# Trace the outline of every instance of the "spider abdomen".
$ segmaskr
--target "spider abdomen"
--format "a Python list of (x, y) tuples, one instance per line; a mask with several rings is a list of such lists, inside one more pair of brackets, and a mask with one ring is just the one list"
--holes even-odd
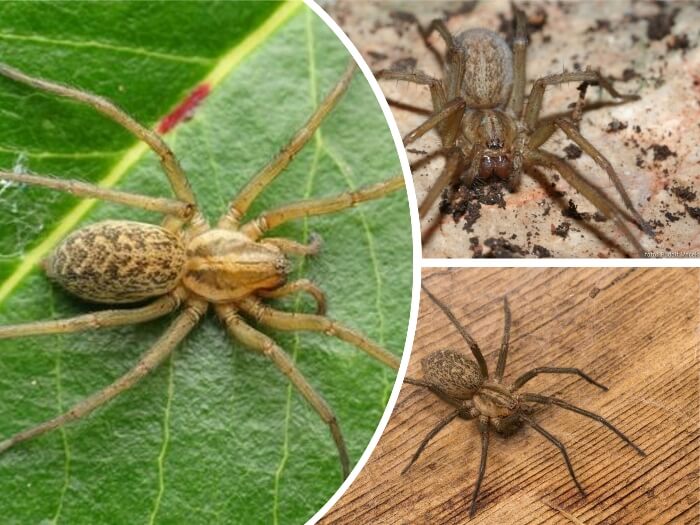
[(454, 38), (465, 51), (465, 57), (462, 90), (465, 100), (469, 108), (494, 108), (507, 105), (513, 82), (512, 51), (503, 39), (498, 34), (486, 29), (477, 28), (466, 31)]
[(477, 364), (461, 352), (447, 349), (438, 351), (430, 354), (421, 361), (424, 377), (428, 382), (438, 386), (444, 393), (453, 398), (462, 400), (470, 399), (483, 383), (484, 379)]
[(165, 294), (175, 288), (183, 273), (185, 262), (185, 250), (179, 236), (159, 226), (131, 221), (103, 221), (81, 228), (67, 237), (43, 263), (47, 275), (73, 294), (86, 300), (103, 303), (129, 303)]

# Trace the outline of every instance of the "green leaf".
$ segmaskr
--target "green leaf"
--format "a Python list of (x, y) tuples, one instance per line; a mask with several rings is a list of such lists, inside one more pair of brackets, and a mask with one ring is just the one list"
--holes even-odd
[[(328, 428), (269, 361), (231, 341), (213, 315), (208, 315), (164, 366), (88, 418), (11, 449), (0, 457), (0, 511), (3, 523), (301, 523), (319, 509), (341, 484), (339, 461)], [(112, 98), (140, 121), (153, 126), (213, 71), (227, 71), (194, 116), (166, 136), (186, 170), (201, 206), (211, 221), (220, 215), (236, 191), (279, 150), (343, 73), (349, 54), (331, 31), (308, 8), (260, 2), (129, 2), (95, 3), (0, 3), (0, 60), (33, 74), (79, 86)], [(406, 194), (401, 192), (333, 215), (292, 222), (272, 233), (303, 241), (314, 231), (325, 239), (321, 255), (296, 262), (296, 272), (314, 280), (327, 292), (330, 316), (369, 335), (397, 354), (403, 349), (410, 306), (412, 249)], [(122, 169), (135, 150), (135, 138), (88, 109), (4, 80), (0, 82), (0, 168), (24, 167), (34, 172), (92, 181), (117, 181), (118, 188), (159, 196), (172, 194), (154, 156), (149, 152)], [(87, 333), (0, 341), (0, 438), (56, 415), (128, 370), (166, 327), (171, 318), (142, 325)], [(314, 138), (256, 202), (251, 214), (306, 197), (326, 196), (391, 177), (400, 171), (394, 144), (375, 97), (359, 73), (347, 93)], [(0, 305), (0, 324), (71, 316), (95, 309), (51, 284), (36, 266), (24, 276), (28, 257), (79, 213), (82, 200), (43, 189), (0, 185), (0, 289), (17, 280)], [(377, 427), (396, 375), (355, 348), (322, 334), (276, 332), (260, 327), (293, 356), (301, 370), (337, 413), (354, 463)], [(83, 224), (118, 217), (157, 223), (159, 215), (110, 204), (99, 204), (77, 217)], [(275, 303), (282, 310), (310, 310), (309, 301), (292, 298)]]

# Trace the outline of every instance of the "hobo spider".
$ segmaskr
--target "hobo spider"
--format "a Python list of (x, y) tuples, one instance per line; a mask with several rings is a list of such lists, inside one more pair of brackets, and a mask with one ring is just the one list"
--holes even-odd
[[(550, 75), (536, 80), (526, 101), (526, 57), (527, 39), (525, 13), (514, 7), (516, 28), (512, 51), (498, 34), (486, 29), (471, 29), (453, 36), (442, 20), (436, 19), (425, 29), (414, 19), (424, 42), (443, 70), (443, 78), (437, 79), (419, 71), (381, 70), (376, 74), (379, 79), (404, 81), (429, 87), (434, 111), (423, 123), (405, 135), (404, 145), (409, 145), (432, 129), (436, 129), (442, 147), (417, 163), (421, 164), (436, 156), (444, 156), (444, 167), (419, 206), (419, 215), (423, 219), (440, 194), (458, 178), (469, 188), (477, 178), (486, 180), (492, 177), (504, 180), (511, 192), (517, 191), (524, 171), (540, 166), (553, 170), (589, 201), (606, 217), (613, 220), (640, 257), (645, 251), (628, 227), (626, 220), (634, 223), (652, 238), (655, 233), (635, 208), (615, 170), (605, 156), (578, 131), (578, 124), (583, 110), (586, 87), (592, 85), (600, 86), (612, 96), (623, 101), (639, 100), (638, 95), (621, 95), (600, 72), (591, 70), (568, 72)], [(608, 174), (627, 210), (623, 209), (598, 188), (589, 182), (563, 159), (539, 148), (554, 134), (559, 129)], [(570, 82), (581, 82), (581, 94), (573, 112), (573, 119), (562, 117), (540, 118), (545, 88)], [(444, 56), (428, 41), (433, 32), (437, 32), (447, 46)], [(418, 109), (406, 104), (396, 103), (399, 107), (421, 113)]]
[(450, 309), (423, 285), (424, 292), (439, 307), (461, 334), (472, 352), (476, 362), (461, 352), (449, 349), (433, 352), (422, 360), (423, 380), (405, 378), (406, 383), (426, 388), (456, 408), (439, 421), (423, 440), (402, 473), (406, 473), (421, 454), (432, 438), (457, 417), (467, 420), (476, 419), (481, 436), (481, 459), (477, 478), (470, 505), (470, 518), (475, 515), (478, 496), (485, 472), (489, 438), (489, 428), (506, 437), (513, 434), (525, 423), (537, 431), (560, 450), (570, 476), (580, 493), (586, 495), (576, 476), (565, 446), (531, 417), (535, 410), (529, 403), (553, 405), (575, 412), (599, 422), (613, 432), (641, 456), (647, 455), (624, 434), (601, 416), (554, 397), (537, 394), (518, 392), (523, 385), (539, 374), (552, 373), (576, 375), (605, 391), (609, 390), (578, 368), (538, 367), (523, 374), (507, 387), (502, 382), (509, 347), (511, 316), (508, 300), (504, 298), (504, 330), (494, 378), (490, 378), (487, 365), (477, 343), (459, 322)]
[[(349, 474), (349, 459), (343, 435), (331, 408), (274, 340), (249, 325), (244, 316), (264, 326), (283, 331), (318, 331), (348, 342), (384, 364), (397, 370), (400, 359), (363, 335), (325, 316), (325, 292), (306, 278), (286, 282), (290, 268), (289, 255), (315, 255), (319, 249), (318, 238), (307, 244), (280, 237), (264, 237), (267, 231), (296, 218), (337, 212), (368, 200), (377, 199), (405, 186), (400, 176), (358, 190), (329, 197), (293, 203), (269, 210), (246, 222), (241, 221), (255, 199), (281, 173), (312, 136), (349, 87), (356, 67), (352, 61), (330, 92), (284, 148), (235, 195), (216, 227), (211, 227), (197, 208), (195, 196), (174, 154), (158, 134), (142, 126), (113, 103), (91, 93), (31, 76), (0, 63), (0, 76), (88, 105), (111, 119), (145, 142), (159, 157), (176, 199), (151, 197), (98, 187), (90, 184), (23, 173), (0, 172), (0, 180), (43, 186), (83, 197), (92, 197), (165, 214), (162, 226), (123, 220), (103, 221), (78, 229), (63, 240), (43, 263), (46, 274), (71, 293), (88, 301), (107, 304), (147, 303), (128, 309), (110, 309), (65, 319), (0, 326), (0, 339), (38, 335), (77, 332), (146, 322), (180, 310), (165, 332), (128, 372), (108, 386), (86, 398), (61, 415), (20, 432), (0, 442), (0, 453), (18, 444), (86, 416), (131, 387), (162, 363), (201, 320), (211, 305), (232, 338), (265, 356), (284, 374), (329, 427), (339, 454), (343, 477)], [(316, 302), (317, 314), (282, 312), (266, 304), (263, 299), (284, 297), (298, 292), (308, 293)]]

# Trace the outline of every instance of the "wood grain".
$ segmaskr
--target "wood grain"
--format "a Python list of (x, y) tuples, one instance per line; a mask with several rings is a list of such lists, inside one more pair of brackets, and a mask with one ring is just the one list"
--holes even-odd
[[(522, 390), (554, 395), (607, 417), (649, 454), (643, 459), (598, 423), (559, 408), (545, 407), (533, 417), (566, 445), (578, 476), (589, 496), (579, 496), (557, 449), (529, 427), (506, 439), (492, 433), (486, 474), (473, 523), (496, 524), (627, 524), (700, 523), (698, 500), (699, 432), (698, 355), (700, 335), (700, 274), (697, 269), (629, 269), (475, 268), (424, 270), (424, 285), (448, 304), (480, 345), (493, 374), (503, 325), (502, 296), (507, 293), (513, 314), (510, 353), (505, 375), (507, 381), (536, 366), (578, 366), (611, 389), (606, 393), (573, 376), (537, 376)], [(456, 420), (434, 439), (407, 475), (400, 474), (424, 436), (450, 408), (428, 391), (404, 384), (389, 424), (364, 470), (321, 523), (326, 524), (437, 524), (468, 523), (468, 509), (479, 460), (479, 434), (473, 421)], [(447, 319), (423, 293), (416, 337), (407, 374), (421, 378), (419, 360), (430, 352), (443, 348), (468, 349)]]

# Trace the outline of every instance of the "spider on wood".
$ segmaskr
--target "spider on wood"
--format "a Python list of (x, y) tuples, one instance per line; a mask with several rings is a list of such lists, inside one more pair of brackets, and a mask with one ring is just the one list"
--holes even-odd
[[(475, 180), (494, 177), (505, 181), (510, 192), (517, 191), (523, 173), (538, 166), (553, 170), (588, 200), (606, 217), (613, 220), (640, 256), (644, 253), (643, 247), (627, 226), (626, 220), (634, 223), (649, 236), (654, 237), (654, 231), (635, 208), (614, 168), (604, 155), (581, 134), (578, 128), (584, 107), (586, 86), (599, 86), (612, 96), (623, 101), (639, 100), (639, 95), (621, 95), (600, 72), (591, 70), (568, 72), (546, 76), (535, 80), (526, 102), (526, 58), (527, 38), (525, 13), (513, 6), (516, 25), (512, 51), (498, 34), (486, 29), (471, 29), (454, 36), (441, 19), (433, 20), (426, 30), (415, 17), (411, 21), (416, 24), (424, 42), (443, 70), (443, 79), (434, 78), (420, 71), (382, 70), (376, 74), (378, 79), (404, 81), (429, 87), (434, 111), (423, 123), (405, 135), (404, 145), (409, 145), (432, 129), (437, 131), (442, 147), (415, 163), (414, 168), (437, 156), (445, 157), (444, 167), (419, 206), (419, 215), (423, 219), (439, 195), (459, 177), (466, 188), (471, 186)], [(559, 129), (608, 174), (627, 210), (623, 209), (598, 188), (589, 182), (563, 159), (540, 148)], [(540, 118), (545, 88), (570, 82), (581, 82), (580, 95), (570, 118), (559, 116)], [(444, 57), (428, 39), (436, 31), (447, 46)], [(398, 107), (421, 114), (424, 110), (399, 102), (392, 102)]]
[[(343, 435), (332, 409), (274, 340), (250, 326), (242, 316), (277, 330), (321, 332), (352, 344), (383, 364), (398, 370), (399, 359), (367, 337), (325, 316), (325, 292), (306, 278), (287, 282), (290, 265), (288, 255), (312, 255), (319, 252), (319, 238), (306, 245), (287, 238), (263, 236), (268, 230), (300, 217), (333, 213), (404, 188), (403, 178), (398, 176), (358, 190), (329, 197), (291, 203), (262, 213), (248, 222), (240, 222), (257, 196), (281, 173), (312, 136), (349, 87), (356, 67), (353, 61), (307, 121), (277, 155), (249, 181), (233, 200), (215, 228), (210, 226), (198, 209), (193, 191), (174, 154), (158, 134), (140, 124), (106, 98), (32, 76), (0, 63), (0, 76), (91, 106), (145, 142), (159, 157), (176, 199), (151, 197), (98, 187), (87, 183), (28, 174), (0, 171), (0, 180), (43, 186), (79, 196), (96, 198), (163, 213), (165, 218), (161, 226), (125, 220), (103, 221), (81, 228), (66, 237), (42, 263), (48, 276), (76, 296), (92, 302), (110, 304), (150, 303), (129, 309), (105, 310), (65, 319), (0, 326), (0, 339), (38, 335), (77, 332), (146, 322), (181, 310), (161, 337), (141, 357), (136, 365), (113, 383), (78, 403), (65, 413), (0, 441), (0, 451), (86, 416), (138, 382), (161, 363), (201, 320), (211, 304), (230, 335), (243, 345), (264, 355), (287, 377), (328, 426), (338, 451), (343, 477), (349, 474), (349, 459)], [(299, 292), (307, 293), (316, 301), (317, 314), (292, 313), (276, 310), (262, 300), (282, 297)]]
[(425, 293), (444, 313), (458, 330), (471, 350), (476, 362), (461, 352), (448, 349), (433, 352), (422, 360), (423, 380), (405, 377), (406, 383), (426, 388), (456, 408), (439, 421), (425, 437), (402, 473), (406, 473), (434, 437), (451, 422), (458, 417), (467, 420), (476, 419), (481, 436), (481, 457), (478, 475), (470, 505), (470, 518), (475, 515), (478, 496), (485, 472), (489, 439), (489, 426), (505, 437), (514, 434), (525, 422), (559, 449), (571, 477), (582, 496), (586, 495), (576, 476), (565, 446), (531, 417), (535, 410), (529, 403), (553, 405), (575, 412), (599, 422), (616, 434), (641, 456), (647, 455), (624, 434), (603, 417), (552, 396), (518, 392), (523, 385), (539, 374), (552, 373), (576, 375), (605, 391), (609, 389), (577, 368), (537, 367), (521, 375), (509, 386), (502, 384), (510, 338), (511, 314), (507, 298), (504, 296), (504, 330), (494, 378), (490, 379), (486, 362), (477, 343), (459, 322), (450, 309), (424, 286), (422, 287)]

